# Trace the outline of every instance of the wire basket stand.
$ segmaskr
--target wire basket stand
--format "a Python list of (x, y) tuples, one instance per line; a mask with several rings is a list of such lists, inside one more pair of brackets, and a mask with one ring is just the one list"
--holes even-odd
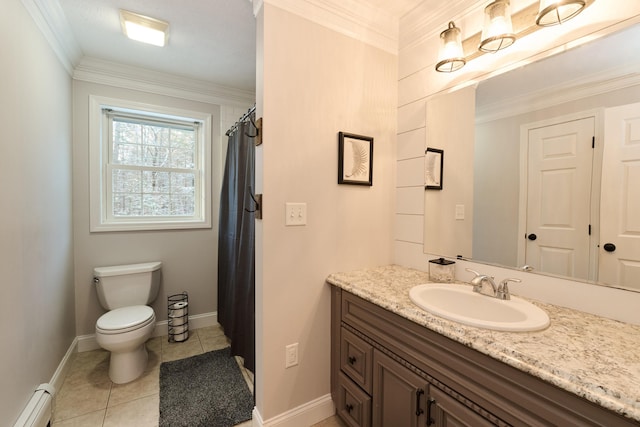
[(188, 310), (188, 293), (185, 291), (181, 293), (168, 296), (168, 342), (181, 342), (186, 341), (189, 337)]

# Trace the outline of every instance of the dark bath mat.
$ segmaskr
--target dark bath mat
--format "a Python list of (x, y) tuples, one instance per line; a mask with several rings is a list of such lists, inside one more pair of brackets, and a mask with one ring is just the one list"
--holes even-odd
[(161, 363), (160, 371), (160, 382), (159, 427), (230, 427), (250, 419), (254, 404), (253, 397), (234, 358), (230, 356), (230, 347), (175, 361)]

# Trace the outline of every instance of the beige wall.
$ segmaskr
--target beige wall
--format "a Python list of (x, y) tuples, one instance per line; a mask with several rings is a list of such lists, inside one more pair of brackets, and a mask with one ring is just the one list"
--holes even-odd
[[(258, 18), (258, 104), (264, 118), (264, 143), (257, 151), (258, 186), (264, 194), (264, 218), (257, 226), (257, 388), (257, 407), (264, 421), (330, 393), (330, 290), (324, 279), (332, 272), (387, 264), (391, 261), (396, 113), (397, 57), (347, 37), (269, 4), (265, 4)], [(340, 130), (374, 137), (373, 187), (337, 185), (337, 135)], [(307, 202), (308, 224), (302, 227), (284, 227), (285, 202)], [(286, 344), (299, 343), (299, 366), (284, 369)]]
[[(606, 2), (594, 2), (582, 14), (560, 26), (543, 29), (518, 41), (509, 49), (494, 55), (485, 55), (470, 62), (461, 70), (452, 74), (438, 73), (433, 69), (437, 59), (439, 33), (446, 28), (448, 20), (454, 20), (461, 29), (463, 40), (481, 30), (484, 4), (470, 10), (454, 4), (446, 18), (440, 24), (429, 20), (433, 15), (425, 3), (401, 19), (398, 92), (398, 145), (397, 149), (398, 183), (396, 190), (394, 259), (397, 264), (428, 270), (428, 260), (434, 256), (424, 253), (424, 226), (425, 222), (423, 178), (418, 172), (408, 174), (407, 170), (419, 171), (423, 159), (426, 140), (426, 103), (433, 96), (473, 83), (474, 79), (482, 79), (545, 56), (548, 52), (561, 51), (563, 44), (579, 39), (605, 34), (640, 21), (640, 2), (619, 2), (614, 9)], [(640, 302), (640, 294), (566, 280), (557, 279), (459, 261), (456, 265), (458, 279), (469, 280), (473, 274), (465, 272), (464, 267), (472, 267), (501, 280), (507, 277), (520, 277), (524, 284), (514, 284), (512, 291), (517, 294), (621, 320), (640, 324), (640, 311), (636, 310)], [(518, 6), (525, 6), (532, 1), (518, 1)], [(447, 162), (446, 168), (452, 166)]]
[[(96, 320), (105, 311), (99, 304), (92, 280), (93, 267), (134, 263), (159, 260), (163, 262), (163, 277), (159, 295), (153, 306), (158, 320), (166, 320), (166, 296), (186, 290), (189, 294), (189, 314), (193, 315), (216, 312), (217, 308), (217, 234), (220, 179), (224, 162), (220, 141), (220, 106), (81, 81), (73, 81), (73, 107), (74, 133), (73, 137), (74, 175), (73, 191), (74, 197), (75, 284), (76, 324), (78, 336), (94, 333)], [(89, 147), (88, 143), (89, 127), (89, 94), (208, 113), (212, 114), (212, 163), (213, 167), (212, 200), (212, 229), (130, 232), (111, 232), (89, 233)]]
[(0, 68), (0, 123), (2, 130), (0, 145), (0, 279), (2, 292), (0, 362), (0, 426), (12, 426), (39, 383), (50, 381), (58, 365), (75, 337), (73, 291), (73, 258), (71, 195), (71, 79), (19, 0), (4, 1), (0, 21), (0, 55), (3, 64)]

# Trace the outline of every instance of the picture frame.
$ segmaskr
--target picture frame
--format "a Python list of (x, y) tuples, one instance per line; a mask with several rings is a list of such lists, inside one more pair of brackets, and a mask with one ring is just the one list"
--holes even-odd
[(345, 132), (339, 132), (338, 155), (338, 184), (346, 184), (372, 186), (373, 170), (373, 144), (374, 138)]
[(427, 148), (425, 152), (425, 189), (430, 190), (443, 190), (443, 178), (444, 156), (444, 151), (441, 149), (431, 148)]

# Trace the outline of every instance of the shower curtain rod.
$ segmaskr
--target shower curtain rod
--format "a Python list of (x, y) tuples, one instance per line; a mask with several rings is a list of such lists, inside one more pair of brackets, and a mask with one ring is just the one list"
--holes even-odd
[(256, 107), (255, 103), (254, 106), (249, 109), (232, 127), (224, 134), (228, 136), (236, 130), (237, 130), (239, 124), (244, 122), (245, 121), (249, 118), (251, 114), (255, 112)]

